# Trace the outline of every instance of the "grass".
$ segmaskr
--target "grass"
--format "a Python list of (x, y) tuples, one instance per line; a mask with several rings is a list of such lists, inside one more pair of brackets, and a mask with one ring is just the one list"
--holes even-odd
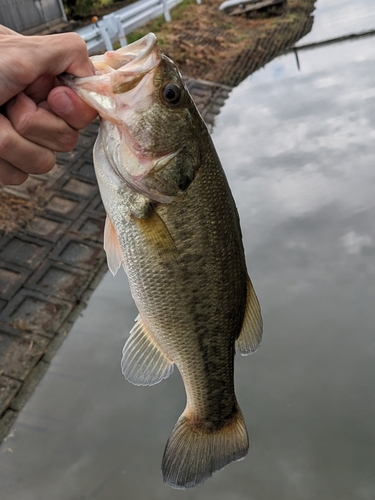
[[(230, 85), (234, 85), (246, 72), (242, 75), (240, 67), (233, 68), (234, 73), (228, 70), (244, 51), (248, 53), (253, 53), (251, 66), (252, 70), (263, 65), (269, 60), (268, 53), (271, 46), (280, 52), (292, 44), (305, 25), (307, 30), (310, 15), (314, 0), (289, 0), (287, 10), (280, 16), (273, 16), (267, 19), (248, 19), (244, 17), (232, 17), (224, 15), (217, 7), (220, 0), (203, 0), (203, 5), (197, 5), (195, 0), (184, 0), (171, 10), (172, 23), (167, 23), (162, 15), (141, 28), (127, 35), (127, 42), (131, 43), (141, 38), (150, 32), (155, 32), (163, 51), (173, 59), (179, 67), (181, 72), (193, 78), (201, 78)], [(265, 44), (265, 39), (270, 41)]]
[[(141, 38), (147, 34), (151, 32), (158, 34), (162, 28), (167, 28), (168, 24), (165, 20), (164, 15), (162, 15), (146, 24), (143, 28), (132, 32), (126, 35), (127, 41), (129, 44)], [(196, 0), (183, 0), (182, 2), (173, 8), (170, 12), (172, 20), (178, 20), (182, 19), (183, 15), (190, 5), (196, 5)], [(158, 37), (160, 45), (162, 46), (166, 43), (161, 33)]]

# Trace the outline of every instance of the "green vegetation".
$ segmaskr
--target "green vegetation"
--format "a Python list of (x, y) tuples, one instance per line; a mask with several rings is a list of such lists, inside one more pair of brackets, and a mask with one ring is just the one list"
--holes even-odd
[(183, 1), (172, 9), (171, 12), (172, 19), (177, 20), (181, 20), (185, 12), (189, 5), (196, 5), (196, 0), (183, 0)]
[(67, 16), (71, 19), (77, 19), (95, 15), (97, 9), (113, 4), (115, 0), (63, 0), (63, 2)]
[[(126, 35), (126, 37), (128, 44), (132, 43), (137, 40), (141, 38), (150, 32), (158, 33), (158, 32), (165, 23), (164, 14), (146, 24), (145, 26), (138, 30), (132, 32)], [(159, 39), (159, 42), (162, 46), (162, 39)]]

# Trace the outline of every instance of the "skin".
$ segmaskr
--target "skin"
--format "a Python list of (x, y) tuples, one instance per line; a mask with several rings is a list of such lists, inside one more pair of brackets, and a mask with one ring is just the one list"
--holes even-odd
[(41, 36), (24, 36), (0, 25), (0, 184), (17, 185), (22, 184), (30, 174), (43, 174), (52, 169), (55, 163), (55, 152), (67, 152), (73, 149), (78, 141), (79, 131), (89, 125), (98, 113), (82, 101), (73, 90), (61, 85), (55, 76), (66, 72), (78, 77), (92, 76), (95, 70), (88, 56), (85, 42), (75, 33)]

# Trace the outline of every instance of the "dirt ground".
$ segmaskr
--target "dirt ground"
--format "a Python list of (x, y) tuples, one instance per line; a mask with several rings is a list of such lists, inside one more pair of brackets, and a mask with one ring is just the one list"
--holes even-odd
[(7, 234), (13, 231), (31, 219), (38, 208), (38, 205), (33, 202), (15, 196), (2, 191), (0, 191), (0, 229), (2, 234)]
[(194, 0), (186, 0), (171, 11), (172, 22), (162, 24), (158, 21), (152, 21), (136, 33), (130, 34), (129, 39), (142, 36), (150, 31), (154, 31), (157, 35), (165, 53), (177, 63), (183, 75), (193, 78), (234, 86), (238, 85), (244, 78), (264, 65), (278, 55), (288, 50), (303, 36), (311, 30), (313, 19), (312, 15), (315, 0), (288, 0), (286, 9), (283, 15), (260, 18), (232, 17), (218, 10), (222, 0), (203, 0), (202, 5), (197, 5)]
[[(231, 17), (218, 9), (223, 0), (202, 0), (202, 5), (197, 5), (195, 0), (184, 0), (171, 11), (172, 23), (166, 23), (162, 17), (147, 24), (141, 29), (128, 35), (129, 43), (151, 31), (156, 33), (164, 50), (178, 65), (182, 74), (192, 78), (235, 86), (247, 76), (264, 65), (272, 59), (290, 48), (303, 36), (309, 32), (312, 26), (315, 0), (287, 0), (286, 8), (282, 14), (268, 17), (266, 13), (254, 14), (251, 19), (244, 16)], [(104, 15), (130, 4), (129, 0), (120, 0), (93, 13), (100, 18)], [(90, 18), (73, 23), (73, 27), (89, 23)]]

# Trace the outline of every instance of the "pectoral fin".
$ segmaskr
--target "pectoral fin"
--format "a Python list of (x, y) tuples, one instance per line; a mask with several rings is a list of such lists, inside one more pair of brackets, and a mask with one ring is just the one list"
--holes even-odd
[(239, 336), (235, 343), (236, 351), (245, 356), (250, 354), (256, 351), (261, 341), (263, 329), (263, 325), (260, 307), (257, 297), (249, 277), (247, 279), (247, 301), (244, 319), (241, 331)]
[(123, 351), (123, 355), (121, 363), (122, 372), (126, 379), (135, 385), (148, 386), (154, 385), (166, 378), (173, 372), (174, 364), (163, 352), (148, 329), (144, 324), (139, 315), (135, 324), (130, 333), (130, 336), (126, 342)]
[(147, 241), (148, 248), (158, 254), (158, 255), (167, 257), (175, 255), (177, 249), (174, 241), (165, 223), (162, 219), (156, 212), (151, 205), (146, 217), (135, 219), (138, 226), (141, 229), (143, 234)]
[(104, 250), (106, 251), (108, 266), (111, 273), (115, 276), (119, 268), (123, 262), (123, 256), (119, 241), (116, 232), (112, 223), (108, 215), (107, 215), (105, 224), (104, 233)]

